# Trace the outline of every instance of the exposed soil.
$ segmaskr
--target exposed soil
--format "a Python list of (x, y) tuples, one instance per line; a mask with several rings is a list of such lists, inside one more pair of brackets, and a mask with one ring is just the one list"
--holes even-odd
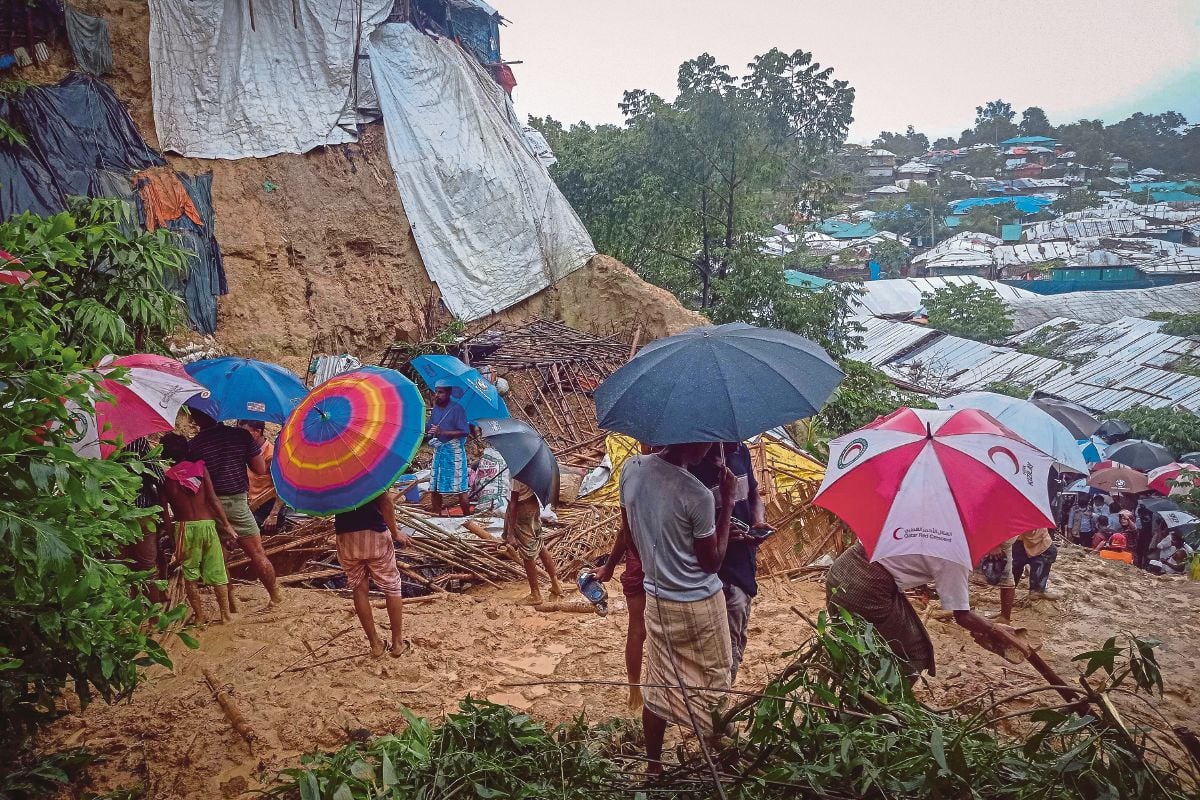
[[(547, 722), (566, 722), (583, 711), (592, 722), (627, 714), (624, 689), (610, 686), (544, 685), (517, 687), (513, 683), (575, 679), (624, 680), (622, 649), (627, 618), (622, 600), (606, 619), (590, 613), (543, 613), (515, 605), (526, 589), (516, 584), (473, 595), (454, 595), (406, 607), (405, 632), (414, 649), (402, 658), (370, 659), (349, 600), (328, 592), (289, 590), (283, 611), (241, 614), (233, 625), (200, 631), (198, 652), (171, 643), (174, 670), (155, 669), (130, 703), (113, 706), (95, 705), (54, 725), (43, 746), (85, 745), (109, 759), (91, 771), (95, 791), (144, 783), (149, 798), (232, 797), (270, 785), (277, 770), (297, 765), (300, 754), (317, 749), (336, 749), (364, 731), (382, 733), (403, 726), (402, 707), (436, 719), (469, 693), (520, 708)], [(1198, 726), (1196, 685), (1200, 674), (1200, 584), (1157, 577), (1071, 549), (1061, 553), (1051, 584), (1064, 592), (1065, 600), (1017, 608), (1016, 624), (1026, 626), (1050, 663), (1069, 681), (1079, 670), (1069, 659), (1124, 629), (1162, 640), (1159, 656), (1167, 691), (1155, 704), (1174, 722)], [(809, 633), (791, 605), (814, 615), (825, 599), (821, 583), (767, 581), (754, 607), (748, 650), (738, 686), (746, 691), (761, 687)], [(990, 688), (1003, 695), (1043, 683), (1028, 665), (1013, 666), (978, 648), (957, 625), (930, 620), (928, 624), (937, 652), (939, 675), (920, 691), (932, 706), (947, 706)], [(246, 719), (263, 740), (253, 754), (233, 731), (201, 678), (206, 667), (231, 689)], [(309, 645), (319, 651), (302, 664), (361, 654), (354, 658), (299, 671), (278, 673), (306, 656)], [(237, 590), (248, 610), (264, 604), (266, 595), (255, 585)], [(995, 591), (975, 588), (975, 602), (983, 612), (996, 610)], [(377, 610), (377, 622), (386, 624), (386, 612)], [(331, 645), (320, 645), (345, 630)]]

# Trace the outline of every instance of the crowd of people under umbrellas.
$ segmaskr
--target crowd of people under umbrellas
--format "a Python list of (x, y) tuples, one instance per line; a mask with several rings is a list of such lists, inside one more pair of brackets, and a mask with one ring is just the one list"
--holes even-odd
[[(621, 525), (612, 550), (594, 577), (604, 584), (618, 575), (629, 610), (625, 656), (631, 709), (641, 706), (651, 771), (659, 768), (666, 726), (672, 722), (703, 737), (716, 735), (713, 712), (725, 702), (745, 653), (756, 583), (756, 547), (771, 534), (745, 441), (780, 424), (813, 415), (837, 387), (842, 374), (819, 347), (791, 334), (736, 324), (693, 331), (649, 346), (595, 391), (600, 426), (631, 435), (642, 443), (642, 453), (624, 462), (619, 477)], [(1053, 459), (979, 410), (956, 409), (937, 411), (902, 409), (832, 443), (829, 467), (816, 501), (840, 516), (860, 539), (833, 562), (826, 579), (829, 610), (851, 612), (871, 622), (892, 647), (909, 677), (936, 670), (932, 643), (905, 592), (932, 586), (943, 610), (987, 649), (1003, 654), (1015, 643), (1011, 621), (1014, 587), (1028, 570), (1031, 597), (1053, 597), (1047, 584), (1057, 548), (1050, 530), (1057, 528), (1105, 555), (1140, 542), (1130, 510), (1117, 511), (1114, 532), (1101, 496), (1058, 510), (1067, 516), (1056, 525), (1049, 495)], [(258, 419), (223, 425), (200, 405), (190, 411), (199, 431), (190, 442), (174, 432), (163, 436), (162, 447), (170, 466), (139, 501), (161, 504), (167, 524), (176, 523), (175, 554), (198, 623), (207, 619), (198, 591), (200, 582), (213, 586), (222, 622), (236, 612), (221, 545), (242, 550), (274, 604), (283, 601), (259, 535), (285, 521), (289, 506), (275, 490), (269, 461), (280, 458)], [(337, 554), (373, 656), (403, 655), (401, 579), (393, 549), (411, 544), (394, 517), (396, 497), (386, 489), (334, 515)], [(449, 496), (469, 514), (466, 441), (475, 425), (453, 394), (453, 382), (433, 381), (435, 400), (421, 437), (433, 450), (431, 489), (435, 513)], [(558, 577), (541, 540), (542, 497), (519, 479), (513, 479), (502, 537), (528, 572), (531, 602), (540, 600), (538, 563), (547, 571), (553, 595), (561, 594)], [(973, 568), (1001, 590), (1001, 614), (989, 620), (973, 612), (969, 589)], [(377, 631), (368, 595), (372, 586), (385, 596), (391, 636), (384, 644)], [(1152, 561), (1169, 572), (1191, 552), (1175, 534)], [(963, 481), (988, 504), (964, 504)], [(149, 558), (144, 542), (129, 552), (139, 563)]]

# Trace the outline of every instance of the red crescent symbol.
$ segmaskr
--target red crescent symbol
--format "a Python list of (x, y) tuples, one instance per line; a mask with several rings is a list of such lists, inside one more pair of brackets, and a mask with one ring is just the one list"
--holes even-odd
[(999, 446), (994, 446), (988, 450), (988, 458), (995, 464), (995, 455), (1002, 454), (1006, 456), (1011, 460), (1013, 468), (1013, 474), (1019, 474), (1020, 470), (1019, 462), (1014, 453), (1007, 448)]
[(892, 534), (892, 538), (897, 541), (901, 541), (901, 537), (898, 535), (903, 528), (902, 527), (898, 527), (894, 529)]

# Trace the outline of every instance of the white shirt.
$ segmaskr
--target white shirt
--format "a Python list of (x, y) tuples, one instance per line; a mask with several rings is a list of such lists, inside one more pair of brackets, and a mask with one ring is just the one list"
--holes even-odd
[(970, 611), (969, 594), (970, 569), (961, 564), (940, 558), (917, 554), (908, 554), (881, 558), (877, 561), (890, 573), (901, 591), (932, 583), (936, 586), (941, 606), (948, 611)]

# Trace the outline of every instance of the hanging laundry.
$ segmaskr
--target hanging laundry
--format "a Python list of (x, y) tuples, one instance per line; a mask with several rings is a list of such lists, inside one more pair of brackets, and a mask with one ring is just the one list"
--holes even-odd
[(143, 204), (146, 230), (152, 231), (185, 215), (199, 226), (203, 226), (203, 221), (193, 202), (174, 172), (166, 169), (152, 169), (135, 174), (131, 180)]
[(76, 62), (81, 69), (93, 75), (104, 75), (112, 72), (112, 53), (108, 25), (103, 18), (82, 13), (71, 6), (65, 5), (65, 25), (69, 42)]
[(516, 78), (508, 64), (500, 63), (491, 66), (490, 68), (496, 81), (511, 98), (512, 92), (517, 84)]

